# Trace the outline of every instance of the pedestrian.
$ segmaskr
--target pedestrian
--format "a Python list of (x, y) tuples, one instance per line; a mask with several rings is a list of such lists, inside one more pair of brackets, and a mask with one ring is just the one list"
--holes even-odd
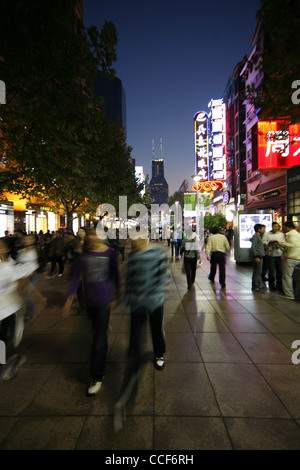
[(129, 359), (126, 369), (120, 395), (114, 409), (114, 429), (117, 431), (122, 428), (125, 417), (126, 406), (138, 384), (138, 378), (140, 373), (143, 360), (143, 352), (146, 341), (145, 335), (148, 315), (150, 324), (154, 354), (154, 367), (159, 371), (163, 369), (165, 365), (165, 360), (164, 356), (166, 349), (166, 342), (163, 324), (164, 292), (170, 276), (168, 258), (165, 250), (161, 245), (149, 243), (146, 239), (138, 238), (135, 242), (135, 248), (130, 254), (128, 260), (124, 303), (129, 305), (131, 322), (128, 355)]
[(187, 288), (189, 291), (195, 282), (197, 262), (201, 261), (200, 252), (200, 243), (199, 238), (196, 233), (196, 227), (193, 227), (191, 235), (183, 239), (181, 250), (184, 256), (183, 262), (186, 275), (187, 283)]
[(272, 229), (270, 232), (266, 232), (263, 238), (266, 253), (265, 258), (267, 264), (268, 270), (268, 275), (269, 289), (272, 291), (278, 291), (283, 293), (282, 288), (282, 256), (283, 252), (281, 248), (279, 247), (278, 242), (283, 243), (285, 242), (285, 238), (284, 234), (280, 230), (280, 226), (275, 220), (272, 224)]
[(210, 273), (208, 278), (213, 284), (216, 274), (217, 266), (219, 266), (219, 281), (223, 290), (226, 286), (226, 272), (225, 268), (226, 260), (226, 255), (230, 250), (230, 246), (226, 237), (226, 236), (221, 233), (221, 229), (218, 227), (213, 227), (211, 230), (212, 235), (208, 239), (206, 246), (206, 252), (207, 260), (210, 260)]
[(261, 290), (265, 287), (262, 282), (262, 268), (263, 258), (265, 255), (265, 250), (262, 238), (263, 226), (260, 224), (255, 224), (254, 229), (255, 233), (251, 240), (252, 244), (251, 251), (253, 262), (252, 288), (252, 290), (257, 291)]
[(261, 238), (262, 238), (265, 250), (265, 255), (262, 259), (262, 283), (265, 288), (265, 282), (269, 280), (267, 276), (268, 276), (268, 271), (269, 265), (268, 260), (266, 257), (266, 244), (265, 240), (266, 236), (266, 225), (262, 224), (261, 225), (262, 229), (261, 230)]
[(87, 239), (87, 251), (81, 254), (76, 265), (71, 279), (66, 301), (63, 310), (64, 316), (69, 316), (73, 300), (81, 279), (83, 282), (83, 289), (85, 308), (87, 313), (91, 320), (93, 328), (93, 337), (91, 351), (91, 363), (90, 368), (91, 380), (87, 388), (87, 396), (93, 396), (100, 391), (105, 373), (105, 367), (108, 347), (107, 338), (107, 332), (109, 324), (111, 305), (113, 300), (114, 288), (118, 291), (119, 287), (119, 278), (118, 259), (114, 250), (106, 245), (106, 241), (98, 238), (96, 230), (92, 229), (89, 233)]
[[(9, 355), (11, 350), (17, 348), (21, 342), (23, 336), (24, 324), (24, 314), (23, 310), (22, 299), (18, 291), (19, 286), (18, 281), (22, 279), (26, 279), (30, 273), (27, 264), (17, 265), (16, 261), (9, 255), (9, 248), (6, 243), (0, 240), (0, 340), (4, 342)], [(21, 354), (14, 354), (6, 360), (6, 365), (0, 366), (0, 381), (6, 381), (11, 379), (15, 374), (17, 370), (25, 361), (26, 357)]]
[(39, 292), (37, 288), (41, 273), (39, 271), (38, 253), (36, 245), (36, 239), (35, 235), (27, 235), (23, 237), (23, 248), (18, 251), (17, 262), (19, 267), (25, 265), (25, 269), (29, 276), (24, 283), (22, 287), (23, 294), (25, 298), (26, 309), (25, 316), (25, 320), (28, 320), (35, 316), (36, 311), (33, 296), (33, 291), (37, 292), (41, 300), (46, 303), (47, 299), (41, 294)]
[(51, 265), (51, 272), (49, 277), (48, 275), (48, 279), (55, 276), (55, 271), (54, 273), (57, 263), (59, 267), (58, 276), (58, 277), (62, 277), (64, 270), (64, 259), (66, 252), (66, 244), (61, 231), (57, 230), (54, 237), (52, 238), (51, 243), (50, 249)]
[[(80, 227), (77, 232), (76, 236), (74, 240), (72, 240), (72, 263), (70, 273), (70, 279), (71, 279), (81, 254), (87, 251), (87, 231), (84, 227)], [(86, 313), (85, 310), (85, 306), (83, 292), (83, 283), (81, 278), (77, 290), (77, 297), (79, 305), (78, 314)]]
[(295, 300), (294, 292), (293, 287), (293, 274), (295, 266), (300, 262), (300, 234), (295, 228), (293, 222), (288, 221), (283, 224), (286, 233), (284, 242), (278, 242), (278, 245), (284, 248), (285, 260), (284, 259), (283, 271), (282, 284), (284, 296), (283, 297), (291, 300)]

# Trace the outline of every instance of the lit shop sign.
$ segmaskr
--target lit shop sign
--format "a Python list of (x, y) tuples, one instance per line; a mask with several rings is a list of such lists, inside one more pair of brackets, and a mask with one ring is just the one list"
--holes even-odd
[(199, 176), (201, 181), (206, 181), (209, 179), (208, 174), (209, 169), (208, 150), (208, 116), (206, 112), (201, 111), (194, 115), (194, 123), (195, 145), (195, 174)]
[(222, 181), (205, 181), (203, 182), (195, 182), (192, 187), (192, 190), (196, 192), (197, 191), (205, 191), (203, 192), (217, 191), (223, 189), (223, 185), (224, 186)]
[(256, 169), (266, 169), (289, 168), (300, 164), (300, 124), (291, 125), (283, 129), (281, 123), (278, 121), (259, 121), (256, 125), (252, 132), (253, 152), (252, 160)]
[(210, 158), (209, 179), (210, 181), (217, 180), (226, 180), (226, 107), (222, 98), (217, 100), (211, 100), (208, 105), (211, 109), (211, 123), (210, 146)]

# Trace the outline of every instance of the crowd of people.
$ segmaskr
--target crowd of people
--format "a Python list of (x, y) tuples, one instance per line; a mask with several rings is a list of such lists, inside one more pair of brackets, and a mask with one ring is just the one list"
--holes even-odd
[[(165, 290), (170, 278), (168, 250), (158, 242), (140, 238), (129, 240), (130, 250), (127, 260), (124, 292), (121, 292), (119, 259), (124, 262), (126, 240), (120, 240), (119, 235), (113, 240), (99, 238), (96, 228), (88, 230), (80, 226), (76, 235), (68, 230), (51, 233), (27, 234), (17, 230), (13, 238), (6, 234), (0, 241), (0, 339), (14, 349), (21, 343), (25, 322), (36, 316), (33, 294), (37, 294), (45, 305), (48, 300), (39, 292), (38, 285), (42, 272), (48, 280), (55, 276), (62, 278), (68, 263), (67, 279), (69, 283), (63, 313), (67, 318), (70, 314), (73, 302), (76, 297), (79, 305), (78, 313), (84, 313), (90, 318), (93, 331), (91, 348), (90, 371), (91, 378), (87, 388), (87, 396), (93, 396), (100, 391), (105, 373), (107, 353), (107, 336), (112, 302), (130, 309), (131, 326), (128, 353), (129, 359), (119, 397), (114, 410), (114, 426), (117, 431), (123, 427), (126, 406), (137, 385), (142, 366), (145, 341), (144, 332), (148, 317), (152, 335), (154, 368), (161, 371), (165, 365), (166, 342), (163, 323)], [(251, 250), (253, 261), (252, 290), (259, 291), (265, 288), (268, 280), (270, 290), (278, 290), (286, 299), (294, 299), (298, 296), (293, 285), (297, 266), (300, 262), (300, 234), (291, 222), (284, 222), (284, 234), (278, 223), (274, 221), (270, 232), (265, 232), (265, 226), (256, 223)], [(208, 232), (202, 248), (195, 227), (187, 233), (174, 229), (170, 242), (171, 248), (171, 258), (182, 259), (182, 267), (186, 276), (188, 292), (192, 289), (196, 278), (197, 266), (201, 265), (201, 251), (205, 252), (206, 257), (210, 262), (209, 282), (214, 283), (218, 267), (219, 281), (222, 289), (226, 289), (226, 258), (231, 249), (232, 236), (217, 227)], [(0, 381), (10, 380), (26, 358), (20, 354), (12, 354), (4, 365), (0, 365)]]

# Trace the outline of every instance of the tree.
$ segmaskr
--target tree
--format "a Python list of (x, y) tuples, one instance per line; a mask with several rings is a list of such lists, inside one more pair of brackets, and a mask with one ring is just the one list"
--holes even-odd
[(112, 64), (116, 58), (116, 49), (117, 34), (113, 23), (106, 22), (100, 34), (95, 26), (86, 31), (74, 15), (75, 0), (44, 0), (40, 2), (29, 2), (22, 0), (1, 3), (0, 17), (4, 19), (1, 23), (0, 55), (3, 59), (0, 77), (6, 82), (8, 101), (1, 109), (1, 128), (0, 155), (2, 167), (0, 174), (1, 189), (18, 193), (25, 197), (40, 196), (45, 202), (50, 201), (64, 206), (69, 226), (74, 212), (97, 206), (102, 201), (121, 191), (127, 190), (131, 197), (139, 194), (130, 157), (130, 149), (126, 146), (123, 133), (118, 124), (110, 122), (105, 114), (103, 100), (94, 99), (89, 84), (99, 71), (106, 76), (113, 77), (115, 73)]
[(216, 215), (206, 214), (204, 218), (204, 228), (207, 229), (211, 230), (214, 227), (218, 227), (222, 228), (226, 227), (227, 221), (225, 217), (221, 214), (214, 214)]
[(259, 114), (260, 120), (279, 120), (286, 117), (289, 123), (300, 123), (300, 63), (299, 59), (300, 49), (300, 32), (299, 28), (300, 20), (299, 0), (261, 0), (261, 7), (257, 13), (257, 17), (263, 36), (263, 49), (261, 52), (261, 59), (258, 64), (258, 68), (263, 72), (264, 78), (262, 86), (256, 96), (255, 90), (249, 88), (247, 92), (256, 109), (260, 110)]
[(183, 209), (184, 205), (184, 193), (183, 193), (179, 191), (175, 191), (169, 198), (168, 204), (171, 208), (171, 206), (176, 203), (174, 202), (179, 202), (180, 205)]

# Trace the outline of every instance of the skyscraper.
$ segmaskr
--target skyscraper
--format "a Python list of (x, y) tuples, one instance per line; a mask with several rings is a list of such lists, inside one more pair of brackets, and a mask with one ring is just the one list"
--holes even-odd
[(155, 204), (163, 204), (168, 202), (169, 196), (169, 189), (168, 184), (164, 176), (164, 160), (162, 157), (162, 138), (160, 141), (160, 158), (155, 160), (154, 151), (154, 141), (152, 141), (152, 177), (149, 186), (150, 192), (150, 196), (154, 201)]

